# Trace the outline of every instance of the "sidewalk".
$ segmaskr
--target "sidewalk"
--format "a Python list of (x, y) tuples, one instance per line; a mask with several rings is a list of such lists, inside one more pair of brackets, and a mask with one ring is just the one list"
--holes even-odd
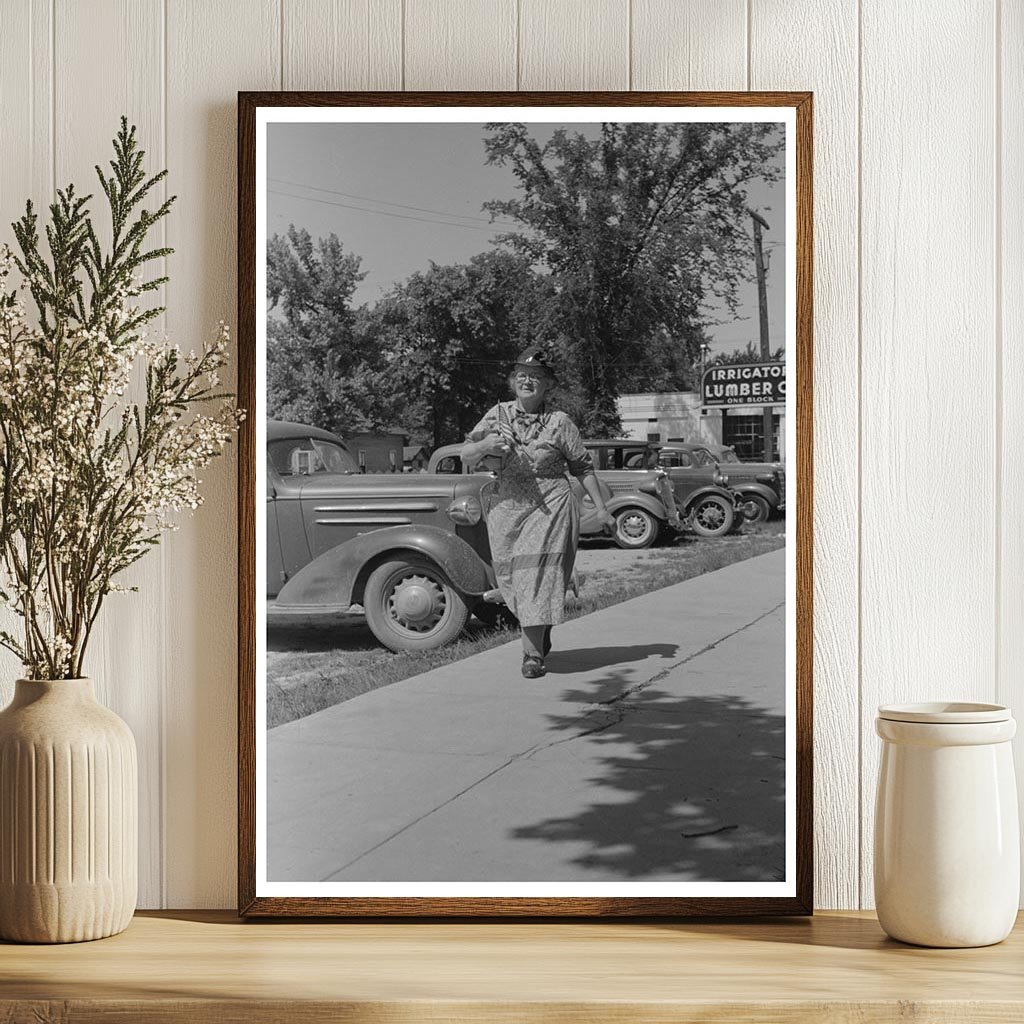
[(773, 880), (783, 877), (785, 789), (785, 552), (777, 550), (558, 626), (545, 678), (521, 679), (519, 641), (366, 694), (268, 733), (268, 879), (272, 881), (545, 881)]

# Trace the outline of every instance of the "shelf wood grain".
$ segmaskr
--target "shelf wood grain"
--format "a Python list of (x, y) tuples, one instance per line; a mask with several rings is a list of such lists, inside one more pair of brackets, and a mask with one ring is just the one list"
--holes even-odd
[(498, 1022), (502, 1024), (697, 1021), (777, 1023), (786, 1021), (871, 1024), (911, 1020), (981, 1024), (1024, 1020), (1024, 920), (1005, 943), (979, 950), (925, 950), (888, 941), (869, 912), (826, 912), (810, 918), (750, 922), (522, 923), (239, 921), (232, 912), (163, 912), (140, 913), (126, 932), (108, 940), (65, 946), (22, 946), (0, 943), (0, 1020), (7, 1024), (122, 1022), (346, 1022), (404, 1024), (434, 1021)]

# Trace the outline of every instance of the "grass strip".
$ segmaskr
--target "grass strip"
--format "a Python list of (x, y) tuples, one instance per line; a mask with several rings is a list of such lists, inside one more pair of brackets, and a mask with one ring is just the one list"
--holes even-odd
[[(380, 646), (365, 625), (292, 627), (293, 642), (312, 648), (268, 652), (267, 728), (304, 717), (367, 692), (455, 662), (516, 639), (519, 631), (488, 629), (473, 619), (464, 635), (453, 644), (430, 652), (394, 653)], [(584, 573), (581, 597), (567, 599), (566, 610), (570, 620), (785, 546), (784, 533), (756, 531), (712, 542), (688, 541), (670, 547), (634, 552), (628, 562), (603, 567), (599, 563)], [(338, 648), (338, 631), (344, 629), (348, 641), (343, 649)]]

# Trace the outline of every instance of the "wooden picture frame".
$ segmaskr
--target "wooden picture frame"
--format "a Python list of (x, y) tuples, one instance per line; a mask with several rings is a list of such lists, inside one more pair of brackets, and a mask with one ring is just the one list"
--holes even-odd
[[(311, 916), (358, 917), (581, 917), (614, 918), (684, 916), (809, 915), (813, 907), (812, 803), (812, 95), (805, 92), (662, 93), (658, 92), (402, 93), (241, 92), (238, 98), (238, 401), (249, 413), (240, 432), (238, 491), (239, 571), (239, 616), (238, 791), (239, 805), (238, 888), (239, 914), (250, 917)], [(259, 758), (262, 721), (257, 649), (262, 597), (258, 592), (258, 467), (266, 456), (257, 449), (261, 409), (257, 387), (257, 340), (261, 329), (257, 241), (258, 213), (267, 196), (261, 193), (263, 138), (268, 108), (276, 118), (313, 110), (344, 120), (355, 108), (410, 117), (425, 116), (439, 122), (465, 108), (489, 108), (492, 122), (507, 108), (572, 108), (574, 118), (584, 108), (623, 108), (623, 122), (634, 112), (655, 108), (676, 121), (714, 107), (748, 113), (767, 111), (789, 126), (787, 166), (788, 224), (796, 249), (787, 253), (787, 350), (797, 378), (785, 405), (797, 427), (791, 446), (796, 472), (790, 467), (788, 521), (787, 593), (795, 597), (787, 612), (789, 653), (785, 675), (791, 690), (786, 717), (787, 755), (786, 877), (768, 895), (731, 889), (723, 895), (690, 894), (666, 882), (671, 893), (651, 895), (649, 890), (615, 895), (560, 893), (539, 895), (479, 895), (471, 891), (440, 895), (435, 892), (363, 895), (278, 892), (258, 870), (265, 782)]]

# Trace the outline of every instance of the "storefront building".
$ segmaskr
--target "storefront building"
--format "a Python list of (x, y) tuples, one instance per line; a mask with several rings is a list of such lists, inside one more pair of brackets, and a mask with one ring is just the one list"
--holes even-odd
[(742, 461), (759, 461), (765, 457), (765, 409), (770, 410), (772, 429), (771, 461), (784, 461), (786, 440), (785, 393), (785, 374), (783, 364), (745, 364), (710, 368), (704, 373), (703, 394), (692, 392), (626, 395), (619, 398), (618, 405), (624, 436), (661, 442), (676, 441), (694, 442), (701, 441), (732, 446)]

